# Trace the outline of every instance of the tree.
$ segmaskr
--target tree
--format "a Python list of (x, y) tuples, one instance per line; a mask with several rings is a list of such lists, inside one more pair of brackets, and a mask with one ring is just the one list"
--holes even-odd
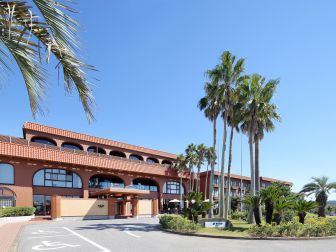
[(277, 183), (272, 183), (271, 185), (260, 190), (260, 194), (262, 202), (265, 204), (265, 215), (266, 223), (270, 224), (272, 223), (273, 213), (275, 203), (278, 198), (283, 196), (286, 197), (290, 195), (290, 188), (280, 183), (276, 182)]
[(216, 164), (216, 160), (217, 158), (215, 150), (213, 147), (209, 147), (206, 152), (205, 158), (207, 163), (206, 175), (204, 191), (204, 198), (207, 199), (207, 191), (208, 175), (208, 171), (209, 165), (211, 166)]
[(230, 51), (225, 51), (221, 56), (221, 63), (212, 70), (208, 70), (208, 75), (212, 81), (217, 82), (220, 86), (221, 92), (218, 93), (221, 95), (221, 111), (224, 124), (224, 128), (222, 154), (221, 164), (220, 195), (219, 210), (220, 208), (220, 217), (228, 218), (228, 211), (224, 212), (225, 207), (224, 204), (225, 170), (225, 155), (226, 151), (227, 131), (227, 125), (228, 117), (232, 108), (232, 88), (237, 85), (237, 81), (240, 77), (244, 70), (244, 60), (245, 59), (241, 58), (236, 61), (236, 57), (229, 52)]
[(282, 196), (282, 197), (277, 198), (274, 204), (274, 220), (278, 226), (280, 224), (282, 219), (283, 213), (285, 209), (291, 208), (294, 206), (294, 202), (292, 197), (286, 197)]
[(246, 195), (243, 201), (244, 203), (252, 208), (254, 217), (255, 219), (256, 224), (259, 226), (261, 225), (261, 218), (259, 210), (259, 208), (261, 204), (261, 199), (259, 195)]
[(299, 222), (303, 224), (304, 224), (306, 215), (308, 211), (310, 211), (316, 208), (317, 207), (317, 203), (312, 201), (307, 201), (301, 198), (295, 202), (294, 207), (297, 212), (299, 218)]
[(206, 202), (202, 201), (203, 195), (201, 192), (189, 192), (186, 197), (189, 203), (189, 207), (185, 210), (187, 210), (188, 218), (194, 222), (198, 223), (198, 215), (208, 211), (211, 206), (209, 202)]
[[(254, 195), (259, 194), (260, 188), (259, 155), (259, 141), (264, 137), (264, 131), (270, 131), (274, 129), (273, 120), (280, 120), (280, 116), (276, 112), (276, 106), (271, 102), (278, 80), (270, 80), (265, 83), (265, 78), (257, 74), (253, 74), (252, 76), (244, 78), (239, 87), (239, 105), (242, 110), (241, 117), (241, 130), (248, 135), (249, 141), (250, 162), (251, 178), (251, 194)], [(252, 221), (251, 216), (248, 222)], [(255, 151), (254, 153), (253, 147), (255, 147)]]
[(194, 167), (196, 163), (197, 160), (196, 149), (197, 148), (195, 144), (191, 143), (193, 144), (189, 144), (185, 151), (186, 155), (185, 157), (187, 165), (189, 170), (190, 176), (190, 191), (193, 191), (194, 189)]
[(200, 172), (201, 168), (204, 164), (205, 159), (207, 150), (207, 147), (203, 144), (199, 144), (201, 145), (197, 145), (196, 150), (196, 162), (197, 172), (196, 189), (197, 192), (200, 192)]
[[(209, 119), (213, 124), (213, 149), (216, 154), (216, 124), (220, 111), (221, 97), (220, 90), (219, 86), (217, 82), (212, 81), (211, 83), (206, 83), (204, 88), (205, 92), (205, 97), (201, 98), (198, 104), (199, 109), (204, 112), (205, 117)], [(210, 211), (209, 216), (211, 219), (213, 215), (213, 186), (214, 176), (215, 162), (211, 162), (211, 171), (209, 189), (209, 201), (211, 205)]]
[(302, 193), (306, 193), (308, 195), (315, 194), (317, 205), (318, 203), (318, 216), (321, 217), (325, 217), (325, 208), (327, 203), (329, 192), (330, 194), (331, 190), (336, 189), (336, 182), (333, 182), (329, 183), (329, 178), (325, 176), (321, 176), (323, 177), (312, 177), (312, 182), (305, 185), (301, 191)]
[(90, 123), (94, 118), (93, 114), (94, 100), (87, 76), (87, 70), (95, 70), (94, 67), (85, 63), (79, 58), (78, 53), (80, 45), (77, 33), (79, 23), (66, 13), (73, 13), (77, 11), (62, 2), (49, 0), (33, 0), (29, 1), (0, 1), (0, 19), (1, 31), (0, 38), (1, 42), (0, 49), (1, 56), (0, 63), (1, 73), (6, 75), (12, 70), (8, 63), (14, 61), (18, 66), (23, 77), (28, 94), (31, 110), (34, 117), (39, 113), (43, 112), (42, 105), (43, 99), (48, 85), (46, 81), (46, 70), (44, 66), (44, 58), (48, 64), (51, 53), (58, 62), (56, 66), (59, 72), (62, 71), (66, 92), (71, 93), (73, 89), (76, 89), (87, 117)]
[(183, 176), (185, 173), (187, 169), (187, 161), (184, 155), (180, 154), (182, 155), (178, 155), (176, 161), (174, 165), (174, 168), (177, 172), (180, 178), (180, 208), (182, 208), (183, 202), (183, 193), (182, 195), (183, 179), (182, 181)]

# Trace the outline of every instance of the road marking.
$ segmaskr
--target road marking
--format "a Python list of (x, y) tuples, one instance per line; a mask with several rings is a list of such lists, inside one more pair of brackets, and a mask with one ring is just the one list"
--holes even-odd
[(62, 235), (58, 235), (44, 236), (35, 236), (29, 237), (30, 239), (39, 238), (48, 238), (59, 237), (70, 236), (74, 234), (64, 234)]
[(36, 232), (32, 232), (32, 234), (58, 234), (61, 232), (53, 231), (47, 231), (43, 230), (39, 230)]
[(96, 247), (100, 249), (101, 249), (102, 252), (110, 252), (110, 250), (96, 243), (81, 235), (70, 229), (66, 227), (62, 227), (66, 230), (80, 238)]
[(46, 250), (53, 250), (60, 249), (68, 247), (78, 247), (81, 245), (76, 245), (68, 244), (60, 242), (54, 242), (46, 241), (42, 241), (40, 245), (33, 246), (32, 249), (35, 250), (41, 251)]
[(137, 235), (136, 235), (130, 232), (129, 229), (130, 228), (127, 228), (123, 231), (126, 233), (131, 236), (138, 238), (142, 237)]

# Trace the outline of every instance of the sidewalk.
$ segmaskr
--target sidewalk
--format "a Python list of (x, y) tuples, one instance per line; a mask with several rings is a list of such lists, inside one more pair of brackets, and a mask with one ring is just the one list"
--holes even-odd
[(10, 223), (0, 226), (0, 252), (6, 252), (10, 251), (10, 249), (18, 234), (22, 226), (32, 223), (33, 222), (18, 222), (16, 223)]

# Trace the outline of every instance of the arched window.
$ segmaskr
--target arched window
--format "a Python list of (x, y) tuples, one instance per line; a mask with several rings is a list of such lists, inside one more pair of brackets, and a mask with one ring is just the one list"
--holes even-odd
[(33, 137), (31, 140), (31, 142), (34, 142), (48, 145), (57, 146), (56, 142), (53, 140), (47, 138), (41, 137)]
[(138, 178), (133, 180), (133, 185), (135, 185), (138, 189), (143, 190), (148, 190), (152, 192), (157, 192), (158, 190), (157, 184), (154, 180), (143, 178)]
[(139, 156), (140, 155), (131, 154), (129, 157), (129, 159), (134, 160), (143, 160), (143, 157)]
[(0, 184), (14, 184), (14, 169), (13, 165), (5, 163), (0, 163)]
[(0, 187), (0, 208), (10, 207), (14, 207), (16, 203), (16, 196), (14, 192), (8, 188), (4, 187)]
[(62, 143), (62, 147), (65, 148), (73, 149), (78, 150), (83, 150), (82, 146), (81, 146), (77, 144), (65, 142), (66, 143)]
[(110, 155), (120, 157), (126, 158), (126, 154), (120, 151), (112, 151), (111, 150)]
[(182, 194), (184, 194), (184, 186), (180, 187), (180, 183), (176, 181), (169, 181), (164, 184), (163, 193), (168, 194), (180, 194), (180, 189), (182, 190)]
[(172, 165), (172, 162), (168, 160), (164, 160), (163, 159), (162, 164), (171, 165)]
[(41, 169), (34, 174), (33, 181), (33, 185), (36, 186), (56, 187), (73, 188), (82, 188), (82, 182), (80, 177), (75, 173), (74, 172), (63, 169)]
[(124, 181), (120, 178), (115, 176), (103, 175), (95, 175), (91, 177), (89, 181), (89, 188), (96, 188), (103, 189), (113, 187), (123, 187), (125, 186)]
[(158, 163), (160, 162), (155, 158), (152, 158), (150, 157), (146, 159), (146, 162), (151, 164)]
[(88, 147), (87, 151), (90, 152), (104, 154), (106, 154), (106, 151), (103, 149), (97, 146), (91, 146), (89, 147)]

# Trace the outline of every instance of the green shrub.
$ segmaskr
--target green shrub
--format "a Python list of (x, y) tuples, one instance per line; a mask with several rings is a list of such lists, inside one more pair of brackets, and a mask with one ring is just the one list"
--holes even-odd
[(4, 217), (21, 216), (29, 216), (34, 214), (35, 210), (35, 208), (33, 207), (10, 207), (6, 208), (0, 209), (0, 217)]
[(295, 211), (292, 209), (287, 209), (285, 210), (284, 211), (282, 217), (282, 221), (286, 223), (293, 221), (294, 217), (297, 215), (296, 211)]
[(231, 214), (231, 219), (236, 220), (246, 221), (247, 219), (247, 212), (245, 211), (242, 212), (236, 211)]
[(327, 218), (309, 218), (304, 225), (300, 223), (296, 220), (291, 222), (285, 223), (278, 225), (270, 225), (268, 224), (260, 226), (254, 226), (249, 229), (249, 234), (254, 237), (318, 237), (331, 236), (336, 235), (336, 220)]
[(193, 223), (189, 220), (179, 215), (172, 215), (164, 214), (166, 215), (161, 215), (159, 218), (159, 222), (164, 229), (172, 230), (175, 231), (188, 233), (192, 232), (196, 232), (200, 227), (200, 225), (195, 223)]

